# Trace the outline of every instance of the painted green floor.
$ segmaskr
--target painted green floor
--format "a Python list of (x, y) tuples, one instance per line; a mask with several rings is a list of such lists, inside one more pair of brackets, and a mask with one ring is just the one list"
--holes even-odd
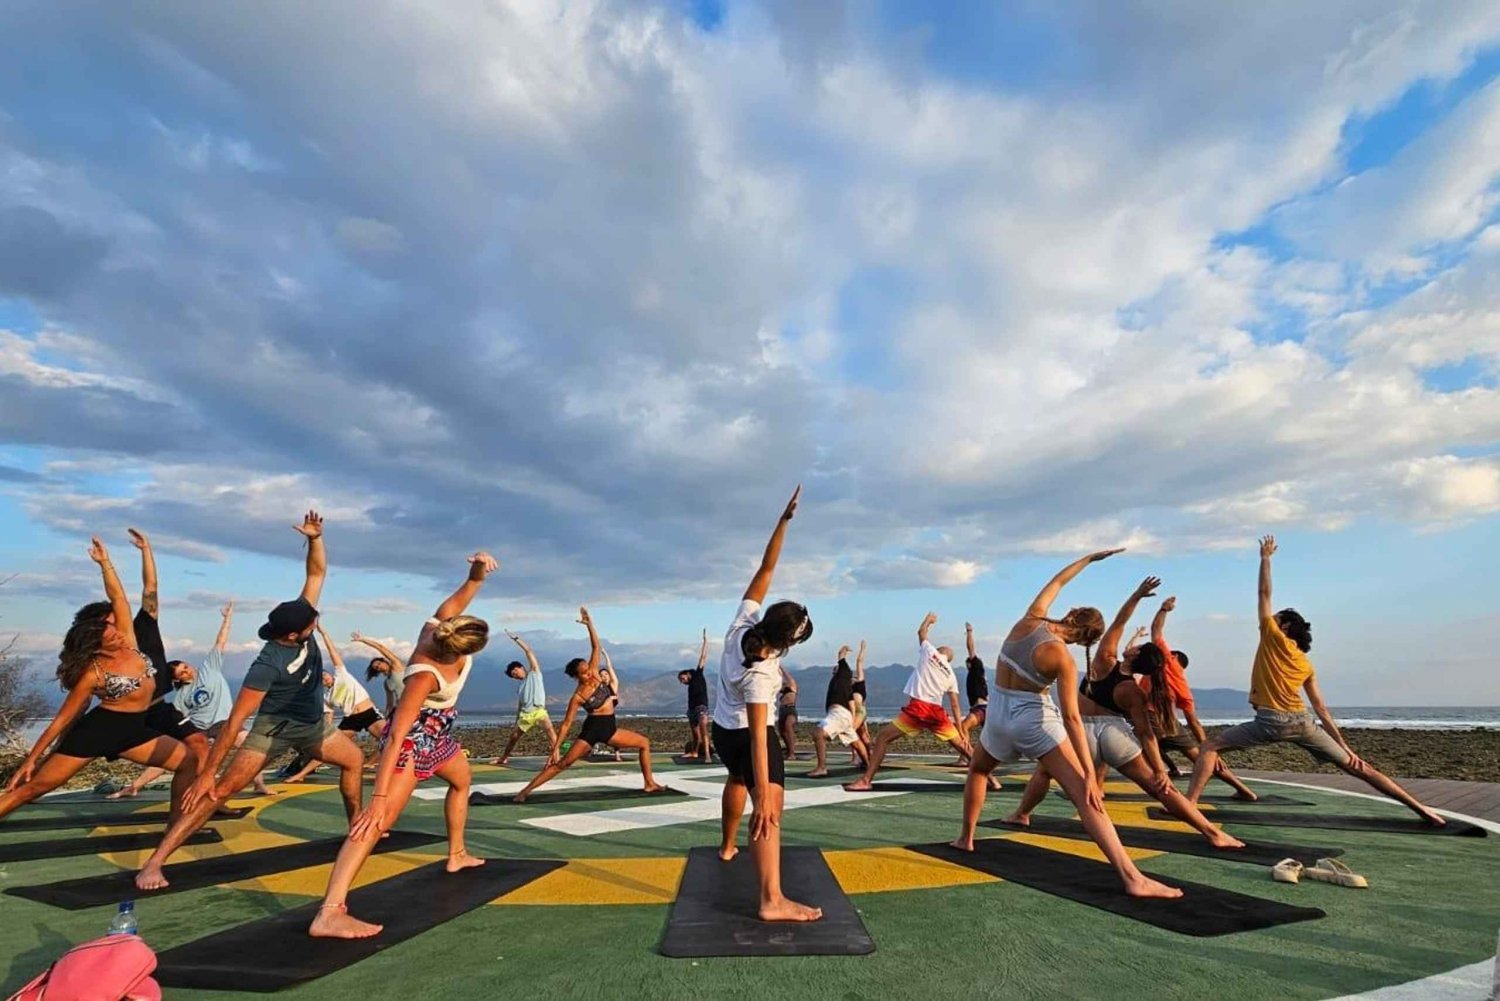
[[(829, 999), (940, 994), (947, 997), (1325, 998), (1420, 978), (1491, 956), (1500, 913), (1500, 838), (1449, 838), (1255, 827), (1236, 832), (1260, 839), (1342, 846), (1348, 863), (1371, 878), (1373, 889), (1361, 892), (1318, 884), (1282, 885), (1259, 867), (1195, 857), (1158, 856), (1140, 863), (1146, 870), (1327, 910), (1324, 920), (1209, 939), (1186, 938), (1009, 883), (853, 893), (878, 952), (859, 958), (668, 960), (654, 952), (669, 910), (665, 904), (525, 904), (484, 907), (334, 975), (281, 993), (291, 999), (367, 997), (532, 998), (540, 997), (725, 998), (758, 996)], [(628, 802), (477, 808), (470, 814), (469, 845), (476, 854), (585, 859), (676, 857), (715, 838), (715, 821), (579, 838), (521, 826), (523, 817), (624, 807)], [(783, 819), (787, 842), (816, 845), (828, 851), (881, 848), (950, 838), (957, 824), (958, 796), (919, 794), (789, 811)], [(305, 902), (311, 897), (218, 886), (137, 903), (141, 933), (159, 950)], [(8, 993), (72, 943), (103, 934), (113, 908), (70, 912), (0, 895), (0, 990)], [(241, 827), (219, 825), (229, 838), (325, 837), (343, 828), (337, 792), (331, 787), (274, 802)], [(4, 866), (0, 886), (28, 885), (111, 870), (112, 862), (90, 856)], [(1400, 815), (1400, 808), (1332, 794), (1294, 790), (1326, 812)], [(441, 801), (413, 802), (400, 827), (441, 832)], [(1012, 807), (1019, 786), (1013, 783), (986, 807), (987, 818)], [(64, 832), (22, 832), (7, 837), (0, 821), (0, 842), (57, 838)], [(892, 776), (958, 780), (954, 773), (914, 769)], [(54, 801), (17, 814), (67, 813), (71, 805)], [(170, 991), (171, 998), (250, 997), (197, 991)], [(858, 889), (880, 882), (880, 862), (872, 862)], [(718, 782), (718, 770), (691, 768), (679, 773)], [(513, 780), (518, 773), (490, 770), (475, 781)], [(1070, 815), (1068, 804), (1050, 796), (1044, 811)], [(793, 778), (793, 790), (816, 784)]]

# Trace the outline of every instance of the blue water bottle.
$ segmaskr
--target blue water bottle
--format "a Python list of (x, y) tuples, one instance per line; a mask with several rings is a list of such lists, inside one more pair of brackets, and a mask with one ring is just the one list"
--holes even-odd
[(137, 922), (134, 911), (134, 900), (127, 900), (119, 905), (117, 913), (111, 921), (108, 931), (108, 935), (127, 934), (137, 934)]

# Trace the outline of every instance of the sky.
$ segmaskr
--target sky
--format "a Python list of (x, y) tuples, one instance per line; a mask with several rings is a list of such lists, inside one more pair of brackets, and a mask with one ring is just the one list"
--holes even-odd
[(806, 602), (817, 631), (789, 662), (826, 665), (839, 645), (868, 639), (874, 663), (911, 662), (923, 613), (953, 645), (972, 620), (986, 659), (1050, 574), (1083, 551), (1129, 547), (1074, 582), (1059, 602), (1114, 610), (1146, 573), (1180, 599), (1170, 632), (1200, 686), (1246, 687), (1255, 640), (1255, 536), (1277, 534), (1276, 600), (1308, 615), (1324, 691), (1334, 705), (1500, 704), (1496, 570), (1500, 544), (1500, 5), (1374, 0), (1208, 5), (1192, 2), (597, 2), (64, 5), (10, 4), (0, 36), (0, 579), (0, 625), (46, 678), (74, 608), (101, 595), (86, 541), (100, 533), (135, 590), (127, 525), (151, 534), (162, 566), (163, 628), (174, 656), (202, 654), (226, 597), (241, 603), (230, 661), (243, 667), (266, 609), (300, 590), (299, 514), (323, 511), (331, 570), (322, 610), (336, 636), (356, 628), (406, 646), (479, 547), (503, 563), (474, 610), (559, 658), (583, 651), (575, 610), (586, 602), (623, 666), (669, 671), (695, 660), (700, 629), (718, 644), (788, 493), (804, 486), (772, 594)]

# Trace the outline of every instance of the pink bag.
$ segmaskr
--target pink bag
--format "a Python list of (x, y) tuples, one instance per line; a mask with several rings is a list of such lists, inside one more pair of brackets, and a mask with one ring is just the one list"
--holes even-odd
[(101, 938), (75, 946), (7, 1001), (161, 1001), (160, 986), (150, 976), (157, 964), (155, 954), (138, 936), (119, 934)]

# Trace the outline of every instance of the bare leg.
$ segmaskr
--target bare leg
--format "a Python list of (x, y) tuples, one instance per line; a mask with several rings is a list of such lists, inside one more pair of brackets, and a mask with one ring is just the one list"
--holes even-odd
[(506, 766), (516, 745), (519, 741), (522, 735), (521, 731), (518, 726), (513, 729), (508, 741), (501, 755), (493, 763)]
[(797, 717), (794, 713), (788, 713), (779, 718), (777, 728), (785, 749), (785, 756), (787, 760), (795, 760), (796, 750), (796, 734), (795, 730)]
[[(815, 921), (822, 917), (822, 910), (789, 899), (783, 895), (780, 874), (780, 826), (769, 826), (766, 834), (750, 844), (751, 857), (756, 866), (760, 888), (759, 917), (764, 921)], [(767, 794), (778, 813), (784, 800), (784, 787), (774, 784), (769, 786)], [(756, 810), (762, 809), (761, 801), (755, 800)]]
[(952, 842), (951, 846), (967, 851), (972, 851), (975, 831), (987, 796), (989, 779), (1000, 762), (988, 753), (982, 745), (976, 748), (970, 758), (969, 771), (965, 783), (962, 826), (960, 836)]
[(14, 790), (0, 794), (0, 818), (60, 786), (66, 782), (93, 759), (83, 758), (53, 753), (43, 760), (29, 781), (19, 784)]
[(704, 764), (712, 764), (713, 756), (710, 737), (710, 726), (707, 716), (702, 716), (698, 725), (700, 746), (702, 750)]
[[(960, 730), (954, 740), (948, 742), (958, 753), (961, 761), (966, 764), (972, 760), (972, 746)], [(991, 772), (986, 774), (986, 781), (991, 791), (999, 791), (1002, 787), (999, 779)]]
[(124, 788), (108, 795), (105, 799), (112, 800), (134, 797), (151, 783), (169, 773), (165, 768), (149, 767), (144, 770), (128, 785)]
[(195, 732), (180, 740), (188, 753), (183, 763), (175, 769), (170, 794), (169, 822), (178, 818), (181, 814), (182, 798), (195, 780), (201, 764), (208, 761), (210, 752), (210, 743), (205, 733)]
[(242, 789), (261, 768), (267, 758), (264, 752), (241, 748), (235, 752), (222, 776), (210, 794), (170, 825), (162, 841), (137, 874), (135, 882), (139, 890), (148, 891), (164, 887), (169, 884), (162, 874), (162, 865), (190, 836), (202, 827), (216, 810), (235, 793)]
[(451, 873), (467, 868), (483, 865), (485, 860), (470, 855), (466, 849), (465, 834), (472, 774), (469, 763), (462, 754), (457, 754), (433, 774), (449, 783), (449, 788), (445, 798), (444, 813), (449, 845), (449, 853), (446, 869)]
[(903, 736), (903, 731), (893, 724), (889, 724), (880, 731), (870, 755), (865, 773), (858, 781), (844, 785), (845, 789), (851, 791), (871, 791), (872, 781), (891, 743)]
[(618, 729), (609, 742), (610, 746), (616, 749), (630, 749), (637, 750), (644, 784), (643, 789), (648, 793), (663, 791), (664, 787), (654, 781), (651, 765), (650, 740), (641, 734), (628, 730)]
[(737, 778), (731, 777), (725, 784), (721, 797), (721, 831), (722, 837), (719, 857), (725, 861), (730, 861), (738, 854), (737, 833), (747, 800), (748, 790), (745, 784)]
[(1005, 823), (1023, 826), (1029, 825), (1031, 815), (1044, 800), (1051, 786), (1051, 776), (1044, 765), (1038, 762), (1025, 788), (1021, 802), (1015, 811), (1006, 819)]
[[(1232, 772), (1224, 762), (1221, 757), (1216, 763), (1213, 773), (1214, 777), (1219, 779), (1229, 785), (1235, 790), (1234, 798), (1249, 802), (1254, 802), (1258, 800), (1259, 796)], [(1200, 754), (1198, 747), (1189, 747), (1182, 752), (1195, 764)]]
[(576, 739), (559, 763), (546, 765), (512, 801), (523, 804), (535, 790), (592, 752), (593, 745)]
[(1363, 767), (1338, 766), (1345, 772), (1362, 780), (1385, 795), (1405, 805), (1425, 821), (1434, 826), (1445, 826), (1446, 822), (1444, 818), (1423, 804), (1392, 779), (1368, 764), (1362, 762)]
[(1170, 786), (1165, 794), (1158, 793), (1151, 783), (1152, 774), (1145, 762), (1144, 755), (1138, 755), (1117, 770), (1133, 781), (1144, 791), (1158, 799), (1174, 816), (1192, 826), (1216, 848), (1227, 849), (1243, 848), (1245, 844), (1212, 824), (1195, 805), (1191, 803), (1174, 787)]
[(813, 737), (816, 759), (815, 768), (809, 772), (807, 778), (825, 777), (828, 773), (826, 760), (827, 736), (820, 725), (814, 729)]
[(1199, 755), (1196, 760), (1186, 799), (1191, 803), (1196, 805), (1219, 760), (1219, 748), (1212, 737), (1207, 741), (1199, 746)]
[(392, 778), (384, 822), (378, 830), (373, 829), (360, 839), (348, 837), (341, 848), (330, 877), (323, 903), (309, 929), (310, 937), (366, 938), (379, 934), (383, 926), (362, 921), (347, 913), (345, 903), (352, 883), (376, 844), (401, 815), (417, 783), (414, 768), (397, 768)]

